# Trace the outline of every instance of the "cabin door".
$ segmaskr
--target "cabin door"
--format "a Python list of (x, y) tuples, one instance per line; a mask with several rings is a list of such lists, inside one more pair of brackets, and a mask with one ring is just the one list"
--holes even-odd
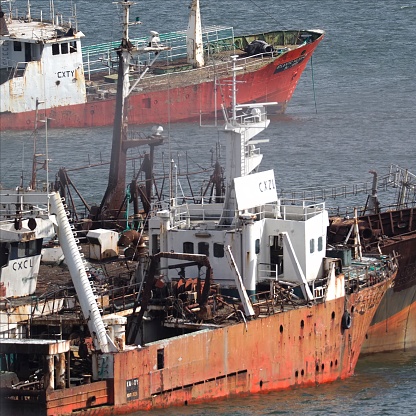
[(272, 277), (277, 279), (277, 277), (283, 273), (283, 243), (282, 238), (276, 235), (270, 235), (270, 255), (271, 271)]
[(31, 44), (29, 43), (25, 43), (25, 62), (31, 62), (32, 60), (32, 53)]

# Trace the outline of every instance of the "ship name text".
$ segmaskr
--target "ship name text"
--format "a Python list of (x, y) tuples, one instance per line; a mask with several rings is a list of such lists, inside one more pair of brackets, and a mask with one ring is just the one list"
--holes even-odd
[(305, 58), (305, 55), (303, 55), (291, 61), (287, 62), (277, 65), (275, 69), (274, 74), (287, 70), (302, 62)]
[(260, 192), (265, 192), (271, 190), (276, 189), (274, 179), (269, 179), (267, 180), (266, 180), (259, 182), (259, 188)]
[(67, 78), (74, 78), (75, 72), (75, 70), (67, 70), (65, 71), (58, 71), (57, 73), (57, 77), (58, 79)]
[(31, 259), (20, 260), (22, 261), (17, 261), (12, 264), (12, 269), (15, 271), (31, 268), (33, 267), (33, 259), (29, 258)]

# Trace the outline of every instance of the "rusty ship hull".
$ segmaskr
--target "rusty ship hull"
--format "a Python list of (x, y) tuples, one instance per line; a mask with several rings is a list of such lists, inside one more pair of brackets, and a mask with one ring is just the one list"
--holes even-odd
[(370, 325), (362, 351), (363, 354), (390, 351), (416, 349), (416, 238), (416, 234), (415, 233), (405, 236), (400, 236), (392, 239), (384, 245), (381, 249), (384, 254), (388, 255), (394, 252), (398, 254), (399, 271), (393, 287), (388, 289)]
[[(211, 330), (209, 329), (150, 343), (142, 347), (133, 347), (109, 356), (113, 378), (53, 391), (20, 391), (26, 400), (3, 401), (2, 408), (17, 414), (58, 415), (75, 414), (104, 416), (178, 405), (185, 405), (207, 401), (217, 398), (309, 386), (346, 378), (352, 375), (370, 322), (391, 280), (387, 280), (346, 297), (308, 307), (290, 310), (254, 320)], [(346, 330), (341, 323), (346, 301), (352, 316), (352, 325)]]
[[(359, 217), (358, 221), (363, 247), (366, 252), (381, 252), (386, 255), (398, 255), (399, 269), (398, 274), (393, 286), (388, 289), (370, 325), (362, 350), (363, 354), (412, 349), (416, 349), (416, 287), (416, 225), (414, 208), (403, 208), (405, 209), (393, 210)], [(352, 223), (350, 219), (335, 224), (335, 234), (330, 233), (333, 240), (338, 242), (344, 239)]]
[(416, 348), (416, 337), (414, 328), (416, 328), (416, 287), (414, 286), (410, 289), (398, 292), (392, 288), (388, 290), (379, 307), (368, 330), (362, 350), (363, 354), (402, 350), (405, 351)]
[[(189, 121), (214, 119), (216, 112), (221, 112), (221, 106), (230, 107), (231, 67), (218, 62), (214, 65), (208, 65), (203, 68), (186, 70), (158, 75), (149, 75), (140, 82), (140, 92), (134, 92), (129, 96), (128, 117), (130, 125)], [(272, 57), (265, 55), (255, 58), (242, 58), (237, 62), (242, 69), (237, 76), (239, 84), (239, 99), (240, 103), (259, 102), (276, 102), (275, 112), (284, 112), (295, 90), (302, 73), (324, 35), (310, 32), (316, 39), (312, 42), (298, 47), (283, 54)], [(102, 96), (97, 94), (87, 95), (85, 103), (58, 105), (42, 110), (43, 117), (48, 118), (48, 126), (52, 128), (76, 128), (108, 126), (114, 123), (116, 97), (114, 93), (107, 93)], [(0, 130), (33, 130), (36, 117), (36, 110), (16, 112), (1, 112), (0, 117)], [(243, 38), (251, 39), (278, 36), (271, 33), (247, 36)], [(111, 89), (115, 88), (114, 84), (106, 87)], [(218, 78), (217, 73), (223, 72)]]

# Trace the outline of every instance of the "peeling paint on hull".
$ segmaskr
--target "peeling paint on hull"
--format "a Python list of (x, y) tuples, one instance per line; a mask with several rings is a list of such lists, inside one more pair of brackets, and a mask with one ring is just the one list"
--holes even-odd
[[(114, 379), (49, 392), (27, 410), (38, 415), (63, 415), (76, 414), (100, 416), (122, 414), (143, 410), (198, 403), (218, 398), (314, 385), (347, 378), (353, 374), (364, 338), (378, 305), (391, 281), (387, 281), (365, 289), (348, 297), (296, 309), (213, 330), (205, 330), (151, 343), (141, 348), (135, 348), (114, 354)], [(342, 329), (341, 320), (346, 305), (352, 316), (351, 329)], [(158, 353), (163, 350), (164, 357), (163, 368), (158, 369)], [(11, 405), (20, 405), (15, 400)]]

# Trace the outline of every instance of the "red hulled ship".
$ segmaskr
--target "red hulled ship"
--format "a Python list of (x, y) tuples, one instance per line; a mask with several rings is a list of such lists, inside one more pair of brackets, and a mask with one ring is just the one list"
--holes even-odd
[[(232, 27), (209, 27), (202, 29), (198, 1), (192, 1), (188, 29), (184, 31), (161, 34), (152, 30), (149, 38), (129, 39), (136, 52), (130, 63), (129, 75), (132, 87), (129, 100), (128, 117), (130, 124), (162, 123), (214, 118), (223, 105), (229, 108), (230, 101), (232, 69), (229, 56), (238, 55), (239, 102), (243, 103), (273, 101), (277, 112), (284, 111), (308, 62), (324, 35), (322, 30), (279, 30), (242, 36), (235, 35)], [(1, 46), (0, 79), (0, 130), (33, 130), (36, 110), (40, 110), (52, 128), (110, 126), (114, 121), (117, 74), (115, 50), (119, 47), (119, 42), (82, 47), (81, 42), (84, 36), (73, 22), (64, 23), (62, 18), (51, 22), (32, 16), (30, 7), (24, 17), (11, 10), (1, 12), (0, 39)]]

